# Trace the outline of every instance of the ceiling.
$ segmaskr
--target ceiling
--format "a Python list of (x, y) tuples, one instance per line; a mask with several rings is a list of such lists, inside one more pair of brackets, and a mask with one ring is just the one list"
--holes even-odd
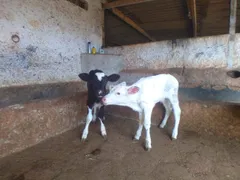
[[(225, 34), (229, 33), (230, 2), (230, 0), (147, 0), (147, 2), (143, 2), (139, 3), (105, 9), (105, 46), (117, 46), (141, 43), (149, 42), (153, 41), (170, 40), (185, 38), (209, 36)], [(236, 31), (240, 33), (240, 0), (238, 0), (237, 15)], [(140, 33), (135, 27), (139, 28), (145, 33)], [(114, 0), (117, 1), (131, 2), (126, 0)], [(113, 0), (107, 2), (114, 2)], [(195, 1), (195, 4), (192, 3)]]

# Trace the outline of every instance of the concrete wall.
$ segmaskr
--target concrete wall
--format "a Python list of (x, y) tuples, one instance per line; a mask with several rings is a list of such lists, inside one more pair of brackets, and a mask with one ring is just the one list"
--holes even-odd
[[(142, 44), (125, 46), (120, 47), (106, 48), (104, 52), (111, 54), (118, 54), (123, 55), (125, 69), (158, 69), (178, 67), (199, 68), (226, 68), (228, 64), (227, 63), (231, 57), (229, 57), (228, 49), (229, 45), (229, 35), (222, 35), (220, 36), (215, 36), (199, 38), (184, 39), (180, 39), (175, 41), (165, 41)], [(237, 34), (235, 40), (235, 45), (232, 58), (233, 63), (233, 67), (240, 67), (240, 34)]]
[[(102, 45), (102, 35), (103, 15), (100, 0), (87, 0), (88, 4), (88, 11), (85, 10), (65, 0), (10, 0), (12, 1), (2, 0), (0, 8), (0, 86), (25, 85), (29, 84), (58, 82), (79, 80), (77, 76), (81, 69), (80, 62), (80, 54), (87, 52), (87, 42), (90, 41), (98, 48)], [(19, 43), (14, 43), (10, 37), (16, 33), (20, 38)]]
[[(71, 96), (65, 97), (56, 98), (51, 100), (35, 101), (30, 102), (23, 104), (18, 104), (10, 106), (4, 108), (0, 108), (0, 158), (15, 152), (17, 152), (34, 145), (48, 138), (55, 136), (64, 132), (71, 129), (75, 128), (81, 124), (85, 118), (86, 112), (86, 108), (85, 104), (86, 100), (86, 93), (78, 93)], [(79, 138), (81, 133), (79, 128)]]

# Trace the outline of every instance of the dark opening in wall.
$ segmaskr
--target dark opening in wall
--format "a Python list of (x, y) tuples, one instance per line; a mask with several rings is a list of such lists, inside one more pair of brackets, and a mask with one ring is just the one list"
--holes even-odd
[(228, 71), (227, 74), (229, 77), (234, 78), (239, 78), (240, 76), (240, 71), (234, 70), (232, 71)]
[(70, 2), (80, 7), (85, 10), (88, 10), (88, 2), (85, 0), (67, 0)]

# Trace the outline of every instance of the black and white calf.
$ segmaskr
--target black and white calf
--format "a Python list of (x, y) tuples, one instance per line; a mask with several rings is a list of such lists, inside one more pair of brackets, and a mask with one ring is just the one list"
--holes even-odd
[(102, 97), (106, 95), (107, 93), (106, 86), (108, 82), (108, 81), (113, 82), (117, 81), (120, 77), (121, 76), (117, 74), (113, 74), (109, 76), (108, 76), (103, 73), (103, 71), (97, 69), (95, 70), (91, 70), (88, 75), (88, 73), (81, 73), (78, 75), (80, 79), (87, 82), (88, 94), (87, 103), (88, 113), (87, 115), (85, 127), (82, 134), (82, 140), (86, 140), (88, 133), (89, 125), (92, 121), (96, 121), (97, 117), (100, 121), (101, 127), (101, 135), (106, 138), (106, 130), (104, 125), (102, 121), (105, 119), (104, 116), (104, 107), (101, 101)]

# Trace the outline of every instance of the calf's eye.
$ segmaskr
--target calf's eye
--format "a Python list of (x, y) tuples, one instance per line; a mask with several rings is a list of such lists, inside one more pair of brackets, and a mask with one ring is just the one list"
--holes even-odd
[(115, 94), (120, 95), (120, 93), (118, 92)]

